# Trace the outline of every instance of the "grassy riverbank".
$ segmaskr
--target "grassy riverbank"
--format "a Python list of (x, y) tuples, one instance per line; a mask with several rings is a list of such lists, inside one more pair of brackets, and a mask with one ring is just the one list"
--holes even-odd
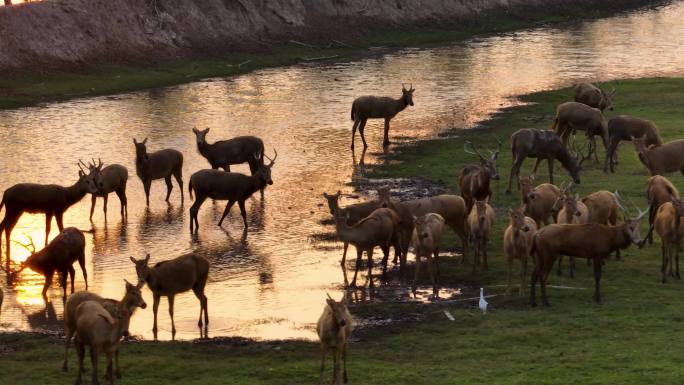
[[(408, 321), (359, 333), (350, 347), (349, 368), (350, 384), (451, 384), (455, 383), (518, 384), (678, 384), (684, 373), (684, 347), (677, 343), (677, 338), (684, 330), (681, 294), (684, 287), (679, 280), (662, 285), (659, 280), (660, 253), (657, 245), (626, 250), (623, 261), (610, 260), (606, 264), (602, 281), (603, 305), (597, 305), (592, 301), (593, 276), (583, 262), (578, 264), (576, 279), (552, 276), (552, 284), (577, 289), (549, 289), (552, 309), (530, 309), (526, 298), (496, 296), (490, 299), (491, 311), (485, 316), (458, 304), (373, 306), (353, 309), (355, 314), (372, 313), (394, 318), (417, 311), (426, 314), (421, 322)], [(188, 384), (315, 384), (318, 371), (318, 347), (316, 343), (302, 342), (235, 344), (215, 341), (211, 343), (127, 343), (122, 348), (123, 384), (183, 383)], [(0, 334), (0, 383), (23, 384), (67, 384), (75, 379), (75, 352), (71, 355), (72, 368), (68, 375), (59, 371), (63, 340), (53, 337), (24, 334)], [(614, 111), (608, 115), (629, 114), (652, 119), (658, 124), (665, 140), (684, 137), (684, 113), (680, 102), (684, 97), (684, 79), (640, 79), (608, 84), (620, 88)], [(473, 157), (462, 152), (464, 138), (455, 138), (424, 142), (401, 149), (397, 164), (376, 170), (379, 175), (395, 177), (419, 176), (435, 181), (444, 181), (455, 189), (457, 172), (466, 164), (474, 161)], [(458, 266), (450, 257), (442, 260), (442, 277), (452, 283), (486, 287), (487, 294), (503, 294), (507, 271), (500, 248), (506, 208), (518, 204), (518, 197), (503, 195), (511, 158), (506, 139), (498, 165), (503, 180), (494, 185), (494, 199), (498, 220), (489, 250), (490, 272), (471, 275), (469, 266)], [(495, 146), (492, 133), (504, 139), (521, 127), (550, 127), (556, 104), (570, 98), (571, 90), (562, 89), (522, 97), (529, 105), (508, 109), (484, 124), (488, 129), (468, 132), (469, 138), (485, 147)], [(645, 204), (643, 190), (647, 172), (634, 155), (631, 144), (625, 143), (620, 150), (620, 164), (616, 174), (604, 175), (599, 164), (588, 162), (582, 174), (582, 182), (575, 190), (582, 195), (600, 189), (619, 190), (643, 208)], [(448, 308), (456, 318), (455, 322), (448, 321), (441, 312)], [(673, 183), (683, 188), (680, 175), (672, 175)], [(529, 172), (533, 162), (527, 161), (522, 174)], [(564, 180), (567, 174), (557, 169), (558, 180)]]
[(532, 12), (521, 15), (510, 14), (503, 16), (489, 17), (464, 25), (454, 30), (428, 29), (395, 31), (378, 33), (366, 39), (326, 48), (311, 48), (295, 44), (287, 44), (259, 53), (231, 53), (221, 57), (190, 60), (180, 60), (142, 67), (131, 65), (111, 65), (71, 72), (20, 73), (0, 77), (0, 109), (34, 105), (43, 102), (66, 100), (72, 98), (111, 94), (181, 84), (205, 78), (230, 76), (248, 72), (261, 68), (290, 65), (295, 63), (331, 57), (336, 60), (357, 58), (381, 52), (377, 50), (369, 51), (369, 47), (384, 47), (388, 49), (409, 46), (426, 46), (463, 40), (475, 35), (497, 33), (548, 23), (557, 23), (610, 16), (610, 11), (604, 9), (591, 11), (581, 10), (561, 14)]

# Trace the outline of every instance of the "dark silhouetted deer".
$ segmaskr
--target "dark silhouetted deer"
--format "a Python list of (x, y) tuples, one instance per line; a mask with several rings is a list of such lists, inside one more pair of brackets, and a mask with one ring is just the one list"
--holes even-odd
[(200, 130), (193, 128), (193, 132), (196, 136), (198, 150), (203, 157), (207, 159), (213, 169), (223, 168), (225, 171), (230, 172), (230, 165), (244, 163), (248, 163), (252, 175), (255, 173), (263, 163), (264, 146), (263, 142), (260, 138), (253, 136), (241, 136), (226, 140), (217, 141), (211, 144), (206, 141), (206, 136), (210, 129)]
[(412, 98), (415, 90), (412, 85), (407, 90), (402, 84), (402, 96), (398, 99), (394, 99), (389, 97), (363, 96), (354, 100), (351, 111), (351, 120), (353, 121), (351, 149), (354, 150), (354, 141), (357, 127), (363, 142), (364, 148), (368, 147), (364, 135), (364, 129), (368, 119), (380, 118), (384, 119), (384, 133), (383, 146), (387, 146), (390, 144), (389, 137), (390, 122), (398, 113), (402, 111), (408, 106), (414, 106)]
[(168, 202), (173, 187), (171, 179), (172, 174), (179, 186), (181, 195), (181, 203), (184, 199), (182, 175), (183, 157), (182, 153), (173, 149), (164, 149), (151, 153), (147, 153), (146, 145), (147, 137), (141, 142), (137, 142), (135, 138), (133, 140), (136, 150), (136, 173), (143, 183), (146, 197), (146, 203), (149, 207), (149, 194), (152, 181), (158, 179), (165, 179), (167, 190), (166, 201)]
[(85, 163), (81, 162), (84, 167), (88, 167), (97, 188), (97, 193), (92, 194), (91, 206), (89, 218), (91, 221), (95, 208), (97, 197), (102, 197), (104, 201), (103, 209), (105, 221), (107, 220), (107, 210), (108, 196), (111, 192), (115, 192), (119, 198), (121, 207), (120, 209), (122, 220), (127, 216), (127, 206), (126, 187), (128, 176), (128, 172), (127, 168), (119, 164), (112, 164), (102, 168), (103, 164), (101, 160), (96, 164), (94, 160), (86, 166)]

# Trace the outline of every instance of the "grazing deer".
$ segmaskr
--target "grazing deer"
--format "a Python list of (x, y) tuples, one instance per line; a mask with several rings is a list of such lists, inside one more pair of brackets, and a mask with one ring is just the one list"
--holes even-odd
[(93, 158), (93, 162), (86, 166), (84, 162), (80, 162), (83, 166), (89, 168), (91, 174), (97, 188), (97, 193), (92, 194), (91, 206), (89, 218), (91, 222), (94, 211), (97, 197), (103, 197), (104, 201), (103, 209), (105, 220), (107, 220), (107, 212), (108, 194), (114, 191), (120, 200), (121, 208), (121, 216), (123, 220), (127, 215), (127, 206), (126, 187), (128, 176), (128, 172), (127, 168), (119, 164), (112, 164), (102, 168), (103, 164), (99, 159), (97, 166)]
[(574, 89), (575, 93), (574, 98), (574, 102), (582, 103), (591, 107), (599, 109), (603, 112), (607, 109), (613, 111), (612, 98), (617, 91), (614, 89), (608, 93), (590, 83), (578, 83)]
[[(490, 180), (500, 180), (496, 166), (497, 157), (501, 149), (501, 141), (497, 139), (498, 147), (496, 151), (489, 151), (491, 155), (489, 158), (482, 155), (471, 141), (466, 140), (464, 144), (464, 152), (478, 156), (480, 160), (480, 165), (472, 164), (464, 167), (459, 178), (459, 185), (462, 196), (466, 204), (466, 209), (469, 213), (473, 204), (473, 200), (485, 200), (490, 201), (492, 193), (490, 186)], [(471, 146), (472, 151), (467, 149), (467, 145)]]
[(63, 215), (71, 206), (78, 202), (88, 193), (97, 193), (97, 188), (91, 174), (86, 174), (84, 170), (80, 169), (78, 174), (79, 178), (77, 182), (71, 186), (67, 187), (56, 185), (45, 185), (29, 183), (16, 184), (5, 191), (0, 205), (0, 209), (5, 206), (5, 216), (0, 225), (0, 233), (5, 230), (7, 260), (6, 261), (6, 268), (9, 272), (10, 262), (10, 239), (11, 233), (23, 213), (46, 213), (46, 230), (45, 243), (47, 247), (53, 215), (56, 219), (59, 231), (64, 230), (63, 221)]
[(349, 338), (353, 330), (354, 324), (353, 318), (348, 309), (346, 303), (346, 293), (340, 302), (334, 301), (329, 294), (326, 300), (326, 306), (318, 320), (316, 329), (320, 341), (321, 363), (320, 368), (319, 385), (322, 384), (325, 364), (325, 360), (328, 350), (332, 351), (333, 359), (333, 375), (332, 384), (339, 384), (339, 372), (340, 361), (342, 361), (343, 369), (343, 383), (348, 383), (347, 369), (346, 365), (347, 361), (347, 351)]
[[(573, 183), (570, 183), (567, 187), (561, 188), (561, 195), (554, 205), (553, 210), (558, 212), (557, 221), (558, 224), (584, 224), (588, 223), (589, 217), (589, 212), (587, 207), (579, 198), (577, 194), (573, 195), (570, 189)], [(575, 261), (574, 257), (570, 257), (570, 277), (574, 278), (575, 268)], [(562, 276), (562, 268), (561, 270), (563, 256), (560, 256), (558, 263), (557, 274)]]
[[(188, 186), (191, 199), (195, 190), (196, 198), (190, 209), (190, 232), (193, 233), (193, 225), (196, 233), (199, 227), (197, 216), (200, 207), (207, 198), (218, 200), (229, 200), (217, 225), (220, 226), (234, 204), (238, 203), (244, 223), (244, 231), (247, 231), (247, 225), (245, 201), (257, 191), (262, 190), (267, 184), (272, 186), (271, 170), (277, 157), (277, 151), (274, 150), (275, 154), (273, 159), (269, 158), (269, 165), (261, 164), (254, 175), (249, 176), (242, 174), (209, 169), (201, 170), (192, 175)], [(255, 154), (255, 159), (260, 158), (260, 154)]]
[(684, 159), (681, 155), (684, 151), (684, 139), (675, 140), (661, 145), (653, 145), (647, 146), (645, 137), (632, 137), (632, 142), (634, 143), (636, 151), (640, 160), (648, 169), (651, 175), (663, 175), (674, 172), (679, 171), (684, 175)]
[(575, 133), (578, 130), (585, 131), (589, 144), (588, 159), (593, 153), (597, 163), (598, 161), (598, 153), (595, 138), (596, 135), (600, 136), (603, 142), (604, 149), (607, 149), (608, 143), (608, 134), (607, 123), (605, 118), (599, 109), (591, 107), (581, 103), (573, 102), (568, 102), (558, 105), (555, 120), (554, 118), (553, 128), (567, 147), (570, 135)]
[(364, 96), (354, 99), (351, 110), (351, 120), (353, 121), (351, 149), (354, 150), (354, 141), (357, 127), (363, 142), (364, 148), (368, 148), (364, 134), (364, 129), (368, 119), (380, 118), (384, 119), (384, 135), (383, 146), (387, 146), (390, 144), (389, 137), (390, 122), (398, 113), (402, 111), (408, 106), (413, 106), (413, 94), (415, 90), (412, 86), (407, 90), (402, 84), (402, 95), (399, 99), (395, 99), (388, 97)]
[[(76, 322), (76, 311), (79, 305), (86, 301), (95, 301), (99, 303), (109, 312), (112, 317), (116, 317), (117, 310), (121, 304), (132, 316), (138, 307), (145, 309), (146, 305), (142, 297), (141, 286), (132, 285), (125, 278), (125, 295), (120, 301), (104, 298), (92, 292), (80, 291), (70, 295), (66, 303), (64, 312), (65, 340), (65, 351), (64, 360), (62, 368), (64, 372), (68, 371), (68, 351), (71, 339), (75, 334), (77, 329)], [(119, 364), (119, 352), (116, 348), (114, 359), (115, 365), (115, 374), (117, 378), (121, 379), (121, 374)]]
[(539, 228), (542, 224), (547, 225), (554, 222), (556, 218), (556, 213), (554, 210), (554, 205), (558, 200), (561, 195), (560, 189), (555, 185), (548, 183), (541, 184), (533, 188), (534, 176), (519, 178), (521, 197), (521, 202), (523, 209), (525, 215), (532, 218)]
[(363, 253), (365, 250), (368, 260), (368, 273), (367, 282), (370, 287), (374, 286), (372, 275), (373, 260), (372, 259), (374, 247), (379, 246), (383, 252), (383, 280), (386, 280), (386, 272), (389, 253), (389, 248), (394, 242), (399, 225), (400, 219), (394, 211), (388, 208), (380, 208), (375, 210), (367, 217), (352, 226), (348, 225), (349, 213), (345, 216), (337, 210), (334, 216), (337, 234), (339, 239), (355, 246), (357, 253), (355, 272), (350, 286), (355, 288), (357, 275), (361, 265)]
[(680, 227), (681, 221), (681, 217), (684, 216), (684, 199), (672, 197), (670, 202), (663, 203), (658, 209), (654, 220), (653, 227), (658, 234), (661, 240), (662, 264), (661, 263), (662, 283), (666, 283), (668, 275), (672, 274), (673, 257), (676, 260), (676, 275), (674, 275), (677, 279), (681, 279), (679, 268), (679, 259), (678, 255), (684, 241), (684, 227)]
[(439, 268), (438, 261), (441, 238), (444, 232), (445, 225), (445, 221), (443, 217), (436, 213), (429, 213), (420, 217), (414, 217), (414, 227), (412, 235), (412, 242), (414, 249), (416, 260), (416, 266), (414, 282), (412, 290), (415, 298), (418, 279), (420, 273), (421, 257), (425, 257), (428, 261), (428, 265), (433, 287), (433, 297), (438, 298), (438, 288)]
[(531, 253), (534, 235), (537, 230), (537, 226), (535, 222), (532, 218), (525, 216), (522, 209), (518, 208), (509, 210), (510, 222), (504, 233), (504, 252), (507, 258), (508, 266), (508, 284), (506, 294), (510, 293), (512, 280), (513, 260), (520, 259), (520, 282), (519, 295), (523, 297), (527, 267), (527, 259)]
[(198, 150), (203, 157), (207, 159), (213, 169), (223, 168), (225, 171), (230, 172), (230, 165), (244, 163), (248, 163), (251, 173), (254, 174), (264, 162), (263, 158), (264, 150), (264, 146), (263, 142), (260, 138), (253, 136), (240, 136), (227, 140), (218, 141), (210, 144), (206, 141), (206, 135), (210, 129), (200, 130), (193, 128), (192, 130), (196, 137)]
[(546, 289), (547, 279), (556, 259), (562, 255), (590, 259), (593, 263), (595, 285), (594, 298), (597, 302), (601, 302), (600, 289), (601, 270), (604, 260), (617, 249), (625, 249), (632, 243), (641, 245), (639, 222), (647, 213), (639, 210), (639, 215), (635, 218), (629, 218), (622, 206), (625, 222), (616, 226), (590, 223), (581, 225), (573, 224), (553, 224), (540, 229), (536, 234), (534, 238), (533, 252), (536, 256), (535, 261), (535, 266), (531, 281), (530, 293), (532, 306), (536, 306), (536, 297), (535, 293), (536, 283), (540, 282), (543, 306), (550, 306), (547, 298)]
[(74, 289), (75, 271), (72, 265), (74, 262), (78, 261), (84, 277), (86, 288), (88, 290), (87, 272), (85, 266), (85, 238), (82, 232), (78, 229), (74, 227), (68, 227), (62, 231), (44, 248), (36, 253), (34, 242), (29, 236), (30, 245), (20, 244), (32, 254), (20, 265), (20, 270), (10, 274), (15, 275), (26, 268), (29, 268), (45, 277), (45, 281), (42, 292), (43, 299), (47, 302), (47, 290), (51, 285), (55, 271), (61, 274), (61, 284), (63, 288), (63, 302), (66, 302), (67, 282), (67, 274), (69, 274), (71, 281), (71, 293), (74, 293)]
[[(173, 259), (156, 263), (153, 267), (149, 267), (150, 253), (143, 259), (139, 260), (129, 257), (135, 265), (139, 285), (146, 282), (153, 294), (153, 306), (154, 322), (153, 329), (154, 339), (157, 340), (157, 315), (160, 297), (167, 296), (169, 304), (169, 313), (172, 325), (172, 340), (175, 340), (176, 331), (173, 316), (175, 295), (185, 292), (191, 289), (200, 302), (200, 315), (198, 323), (201, 334), (203, 325), (204, 329), (203, 337), (208, 338), (208, 302), (204, 291), (209, 271), (209, 263), (205, 258), (193, 253), (189, 253)], [(204, 313), (204, 324), (201, 319)]]
[(570, 153), (559, 137), (555, 132), (549, 130), (527, 129), (520, 129), (511, 135), (511, 148), (513, 156), (513, 163), (511, 167), (506, 193), (510, 195), (512, 182), (515, 177), (519, 177), (520, 169), (523, 163), (526, 158), (537, 158), (532, 175), (536, 174), (538, 166), (543, 159), (547, 159), (549, 174), (549, 182), (553, 185), (553, 180), (554, 160), (559, 160), (564, 168), (569, 172), (575, 184), (580, 184), (580, 178), (581, 162)]
[[(658, 209), (664, 203), (669, 202), (674, 198), (679, 198), (679, 193), (676, 187), (666, 178), (660, 175), (650, 176), (647, 182), (646, 197), (649, 204), (649, 227), (653, 226), (655, 216)], [(653, 243), (652, 234), (650, 231), (646, 238), (651, 244)]]
[(183, 159), (182, 153), (173, 149), (164, 149), (151, 153), (147, 153), (146, 145), (147, 137), (140, 143), (133, 138), (136, 151), (136, 173), (142, 182), (145, 191), (146, 199), (146, 205), (149, 206), (149, 196), (151, 184), (153, 180), (164, 178), (166, 183), (167, 189), (166, 202), (169, 202), (169, 198), (173, 187), (171, 179), (172, 174), (178, 183), (181, 195), (181, 203), (184, 199), (182, 175)]
[(107, 366), (106, 377), (112, 385), (114, 380), (112, 360), (114, 355), (117, 355), (120, 338), (129, 336), (129, 328), (131, 313), (123, 304), (117, 304), (115, 314), (111, 314), (99, 301), (87, 300), (76, 307), (76, 332), (75, 345), (79, 362), (79, 367), (76, 381), (76, 385), (81, 385), (84, 368), (85, 346), (90, 346), (92, 384), (99, 384), (98, 377), (98, 355), (104, 352), (107, 358)]
[(647, 147), (651, 145), (662, 145), (663, 143), (656, 125), (652, 121), (635, 117), (625, 115), (621, 115), (608, 120), (608, 125), (609, 143), (604, 164), (604, 172), (606, 172), (610, 164), (610, 171), (614, 173), (614, 167), (618, 162), (617, 148), (621, 141), (631, 141), (633, 137), (640, 137), (645, 136), (645, 143)]
[(470, 242), (473, 244), (474, 255), (473, 270), (474, 273), (482, 262), (485, 270), (488, 270), (487, 253), (486, 248), (489, 240), (489, 236), (493, 226), (495, 214), (493, 209), (485, 200), (476, 200), (467, 218)]

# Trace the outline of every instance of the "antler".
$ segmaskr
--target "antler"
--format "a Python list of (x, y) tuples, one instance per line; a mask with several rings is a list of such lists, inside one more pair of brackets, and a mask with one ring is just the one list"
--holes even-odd
[(497, 136), (493, 135), (491, 136), (497, 141), (498, 145), (496, 152), (489, 150), (488, 151), (493, 155), (497, 154), (501, 151), (502, 143), (500, 139)]
[(89, 168), (80, 158), (77, 164), (79, 168), (79, 169), (85, 173), (85, 171), (84, 166), (87, 170)]
[(617, 189), (614, 193), (616, 203), (622, 212), (626, 215), (628, 214), (628, 210), (623, 206), (624, 201), (618, 191)]
[[(475, 144), (473, 142), (468, 139), (464, 141), (464, 150), (465, 152), (470, 154), (479, 156), (481, 158), (485, 158), (477, 149)], [(473, 151), (468, 151), (467, 146), (467, 145), (471, 145), (470, 146)]]
[[(35, 254), (36, 252), (35, 244), (34, 243), (31, 236), (27, 235), (27, 239), (28, 238), (30, 243), (27, 245), (28, 244), (24, 244), (15, 240), (12, 241), (15, 242), (15, 243), (23, 247), (27, 250), (32, 254)], [(29, 250), (29, 246), (31, 247)]]
[(278, 155), (277, 152), (277, 151), (274, 147), (274, 157), (272, 158), (268, 157), (265, 153), (263, 154), (270, 162), (268, 166), (269, 167), (271, 167), (274, 163)]
[(591, 155), (589, 151), (587, 152), (587, 156), (584, 156), (583, 151), (586, 146), (586, 144), (582, 146), (576, 146), (576, 149), (575, 156), (578, 160), (580, 165), (586, 160), (591, 158)]

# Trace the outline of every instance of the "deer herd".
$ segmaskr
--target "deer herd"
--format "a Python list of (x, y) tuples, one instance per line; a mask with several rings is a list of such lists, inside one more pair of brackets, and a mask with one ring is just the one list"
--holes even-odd
[[(558, 105), (552, 130), (522, 128), (510, 137), (512, 159), (506, 193), (511, 195), (514, 182), (520, 193), (520, 206), (508, 210), (508, 223), (503, 235), (503, 253), (508, 265), (507, 295), (513, 288), (513, 260), (520, 260), (518, 295), (524, 295), (528, 260), (534, 264), (530, 282), (530, 304), (536, 305), (535, 287), (539, 281), (543, 305), (548, 306), (547, 279), (557, 261), (560, 275), (563, 255), (570, 258), (570, 276), (575, 276), (574, 259), (585, 258), (593, 267), (595, 285), (594, 300), (600, 301), (601, 272), (607, 258), (632, 244), (642, 247), (656, 231), (662, 243), (662, 283), (671, 276), (680, 277), (678, 254), (684, 238), (684, 229), (679, 226), (684, 210), (684, 200), (663, 174), (684, 170), (679, 154), (684, 150), (684, 139), (663, 144), (655, 123), (644, 119), (622, 115), (606, 121), (604, 110), (613, 108), (612, 99), (616, 91), (606, 92), (586, 82), (575, 86), (575, 100)], [(81, 380), (85, 349), (89, 345), (93, 369), (101, 352), (107, 357), (107, 379), (119, 378), (118, 351), (120, 340), (128, 334), (129, 322), (137, 308), (147, 308), (140, 293), (145, 283), (153, 294), (154, 336), (157, 340), (157, 312), (161, 296), (168, 297), (172, 339), (176, 333), (173, 317), (175, 295), (192, 290), (200, 304), (199, 328), (203, 337), (207, 337), (208, 301), (204, 291), (211, 266), (205, 257), (191, 253), (150, 266), (150, 254), (139, 260), (131, 257), (139, 283), (125, 282), (125, 295), (121, 300), (107, 299), (88, 292), (85, 264), (85, 237), (76, 227), (63, 228), (63, 214), (87, 194), (92, 195), (91, 221), (97, 197), (103, 197), (106, 221), (108, 193), (117, 193), (122, 220), (128, 216), (126, 189), (129, 171), (120, 164), (105, 165), (93, 159), (89, 164), (79, 161), (78, 180), (71, 186), (20, 183), (5, 190), (0, 206), (6, 209), (0, 228), (5, 234), (5, 269), (9, 279), (27, 267), (45, 277), (44, 298), (56, 271), (62, 276), (66, 346), (63, 368), (67, 370), (67, 351), (73, 336), (79, 361), (77, 385)], [(473, 272), (489, 269), (487, 251), (496, 219), (491, 183), (500, 178), (496, 163), (503, 145), (497, 137), (497, 148), (487, 152), (471, 140), (465, 140), (464, 150), (477, 161), (462, 168), (458, 180), (461, 196), (448, 194), (403, 201), (392, 197), (389, 187), (379, 188), (377, 199), (340, 207), (341, 192), (325, 194), (338, 238), (344, 244), (342, 264), (345, 286), (355, 287), (365, 252), (368, 286), (373, 286), (373, 256), (376, 246), (382, 251), (382, 280), (387, 280), (390, 249), (394, 249), (393, 263), (399, 265), (399, 278), (403, 283), (409, 249), (414, 249), (416, 262), (412, 291), (415, 297), (423, 258), (427, 261), (434, 299), (439, 297), (440, 280), (439, 255), (447, 227), (460, 239), (463, 251), (460, 264), (471, 263)], [(219, 227), (233, 205), (237, 202), (247, 232), (245, 200), (273, 183), (270, 172), (278, 155), (267, 157), (262, 139), (249, 135), (210, 143), (205, 139), (210, 129), (194, 130), (198, 151), (212, 167), (195, 172), (189, 179), (188, 191), (194, 202), (190, 208), (190, 233), (198, 232), (198, 211), (206, 198), (229, 201), (218, 223)], [(615, 172), (618, 145), (622, 141), (633, 141), (638, 157), (651, 174), (647, 186), (648, 211), (642, 211), (627, 199), (637, 211), (631, 215), (619, 193), (601, 190), (582, 198), (571, 190), (579, 182), (583, 162), (599, 156), (595, 137), (599, 135), (605, 150), (604, 172)], [(321, 342), (321, 382), (327, 351), (333, 354), (333, 383), (340, 382), (340, 362), (343, 368), (342, 382), (347, 383), (346, 357), (348, 340), (354, 324), (345, 297), (339, 302), (329, 297), (316, 329)], [(183, 154), (171, 148), (148, 152), (146, 138), (139, 142), (134, 138), (136, 174), (143, 184), (147, 206), (153, 179), (165, 179), (167, 202), (173, 189), (172, 176), (178, 184), (183, 201)], [(366, 147), (365, 130), (367, 119), (384, 119), (383, 146), (389, 145), (390, 120), (413, 103), (414, 89), (412, 85), (397, 98), (366, 96), (355, 99), (352, 105), (352, 151), (357, 128)], [(44, 213), (46, 217), (46, 244), (37, 252), (32, 240), (25, 246), (32, 254), (13, 271), (10, 255), (10, 236), (22, 213)], [(349, 244), (356, 249), (355, 271), (350, 283), (346, 277), (346, 255)], [(86, 283), (86, 291), (74, 292), (74, 261), (78, 261)], [(568, 172), (571, 181), (558, 186), (554, 184), (554, 160)], [(548, 162), (549, 182), (535, 185), (537, 167), (544, 158)], [(531, 176), (519, 176), (525, 158), (537, 159)], [(585, 155), (574, 139), (577, 131), (584, 131), (589, 145)], [(230, 165), (248, 163), (251, 175), (230, 172)], [(48, 243), (51, 221), (55, 217), (61, 234)], [(645, 239), (641, 238), (639, 222), (647, 215), (650, 227)], [(71, 276), (71, 295), (67, 297), (67, 276)], [(93, 383), (97, 383), (97, 371), (93, 370)]]

